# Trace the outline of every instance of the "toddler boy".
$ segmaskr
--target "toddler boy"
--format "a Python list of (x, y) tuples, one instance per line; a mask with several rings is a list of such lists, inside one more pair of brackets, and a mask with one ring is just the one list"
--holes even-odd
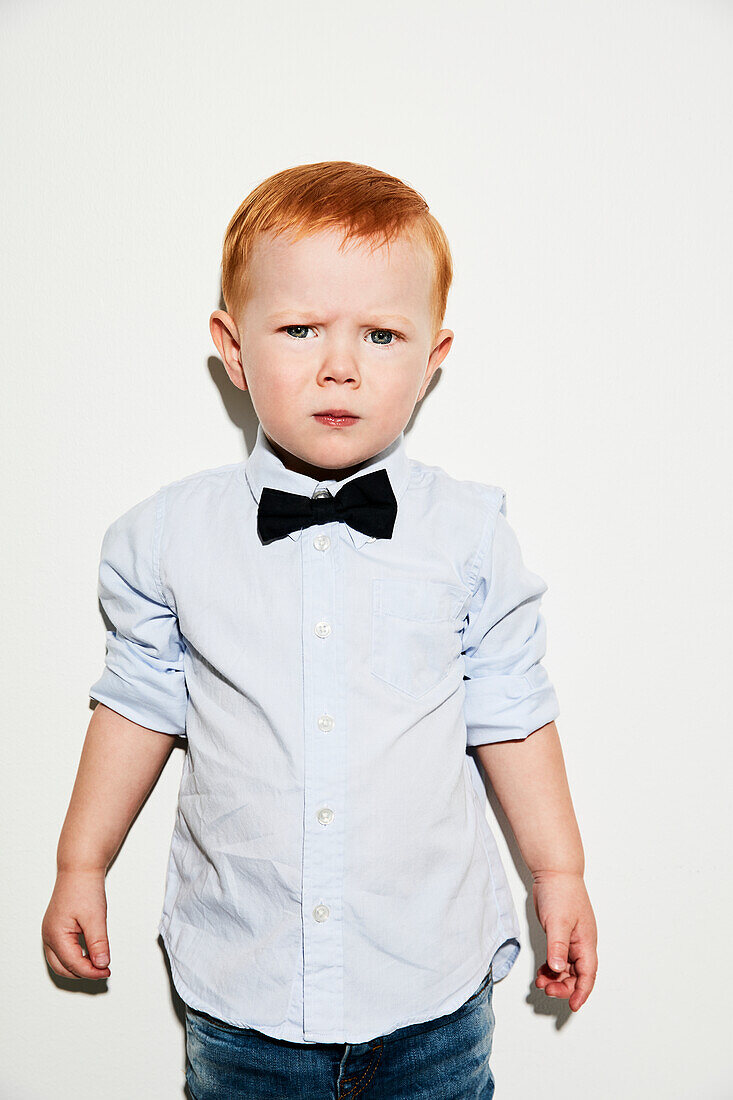
[(248, 390), (260, 425), (248, 460), (195, 473), (162, 487), (114, 521), (103, 536), (98, 593), (110, 622), (104, 671), (89, 691), (98, 704), (93, 712), (59, 846), (57, 883), (42, 926), (47, 961), (58, 975), (101, 979), (110, 975), (104, 883), (107, 868), (179, 735), (187, 741), (160, 926), (175, 985), (186, 1006), (188, 1086), (196, 1100), (215, 1097), (491, 1098), (492, 984), (506, 975), (519, 953), (520, 926), (489, 823), (477, 755), (503, 807), (533, 878), (533, 900), (549, 946), (535, 984), (579, 1009), (593, 988), (597, 964), (595, 920), (583, 881), (584, 858), (555, 723), (558, 701), (542, 662), (547, 634), (539, 607), (546, 583), (525, 567), (499, 486), (461, 480), (406, 456), (404, 429), (451, 346), (454, 333), (441, 327), (453, 271), (448, 241), (421, 196), (400, 180), (358, 163), (328, 162), (287, 169), (260, 183), (232, 217), (224, 242), (222, 288), (227, 310), (211, 314), (211, 334), (233, 385)]

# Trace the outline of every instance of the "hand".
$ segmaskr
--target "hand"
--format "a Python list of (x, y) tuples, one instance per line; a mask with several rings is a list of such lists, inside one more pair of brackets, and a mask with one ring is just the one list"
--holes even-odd
[[(46, 960), (54, 973), (68, 978), (101, 980), (110, 976), (106, 916), (105, 873), (102, 869), (91, 871), (59, 871), (52, 896), (42, 922), (42, 938)], [(78, 933), (83, 933), (89, 955), (84, 954), (78, 938)]]
[(570, 872), (538, 871), (533, 874), (533, 901), (538, 918), (547, 935), (547, 962), (538, 968), (535, 984), (549, 996), (569, 999), (569, 1008), (575, 1012), (585, 1003), (595, 983), (598, 965), (597, 954), (597, 930), (595, 918), (582, 875)]

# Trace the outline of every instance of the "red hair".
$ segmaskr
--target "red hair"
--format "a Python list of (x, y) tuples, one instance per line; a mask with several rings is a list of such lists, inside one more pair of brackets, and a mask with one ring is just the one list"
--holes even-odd
[(236, 321), (240, 317), (250, 289), (248, 260), (257, 237), (269, 231), (277, 234), (289, 231), (296, 240), (323, 230), (341, 228), (345, 231), (341, 248), (351, 239), (370, 241), (373, 248), (384, 243), (389, 248), (390, 241), (399, 235), (425, 247), (433, 262), (433, 279), (431, 305), (432, 337), (436, 335), (442, 325), (453, 275), (452, 257), (446, 235), (421, 195), (398, 178), (366, 165), (344, 161), (324, 161), (285, 169), (265, 179), (242, 202), (227, 227), (223, 244), (222, 269), (222, 291), (227, 311)]

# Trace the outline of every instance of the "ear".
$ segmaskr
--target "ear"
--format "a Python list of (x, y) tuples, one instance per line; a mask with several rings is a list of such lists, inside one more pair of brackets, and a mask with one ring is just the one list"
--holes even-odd
[(429, 357), (425, 375), (419, 393), (417, 400), (421, 400), (427, 389), (434, 373), (446, 357), (452, 345), (454, 334), (451, 330), (445, 329), (441, 329), (437, 334), (435, 338), (435, 344)]
[(245, 376), (241, 359), (241, 343), (236, 321), (227, 313), (217, 309), (211, 316), (209, 323), (211, 335), (229, 376), (234, 385), (243, 390), (247, 389)]

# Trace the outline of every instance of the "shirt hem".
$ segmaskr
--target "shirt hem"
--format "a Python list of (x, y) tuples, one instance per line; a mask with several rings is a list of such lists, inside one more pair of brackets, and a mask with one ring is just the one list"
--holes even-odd
[(508, 949), (501, 965), (493, 970), (493, 984), (506, 976), (516, 960), (520, 950), (520, 944), (517, 938), (503, 930), (494, 942), (492, 949), (479, 972), (450, 999), (447, 1008), (436, 1017), (430, 1014), (408, 1020), (391, 1028), (383, 1034), (359, 1033), (350, 1036), (341, 1031), (315, 1031), (307, 1039), (301, 1030), (296, 1038), (288, 1028), (265, 1026), (220, 1016), (191, 991), (179, 973), (168, 934), (168, 924), (163, 917), (159, 924), (158, 931), (164, 943), (168, 957), (174, 986), (182, 1001), (192, 1009), (210, 1015), (233, 1027), (254, 1030), (269, 1038), (306, 1045), (323, 1044), (360, 1044), (379, 1038), (387, 1039), (394, 1032), (414, 1025), (425, 1024), (452, 1014), (465, 1003), (481, 983), (499, 950), (506, 945)]

